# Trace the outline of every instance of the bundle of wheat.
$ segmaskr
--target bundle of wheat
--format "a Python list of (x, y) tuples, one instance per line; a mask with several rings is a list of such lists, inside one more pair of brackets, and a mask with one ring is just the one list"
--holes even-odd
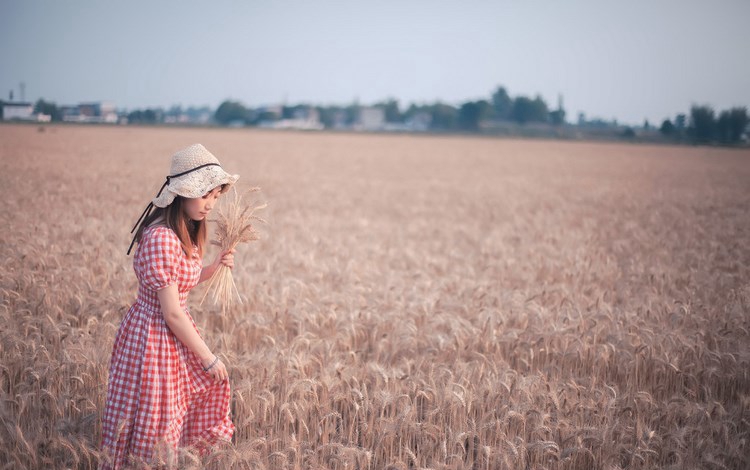
[[(217, 222), (215, 237), (210, 243), (217, 246), (223, 251), (233, 249), (239, 244), (259, 240), (259, 234), (251, 222), (268, 223), (264, 219), (256, 215), (256, 211), (264, 209), (267, 205), (253, 200), (248, 203), (233, 187), (231, 196), (226, 203), (221, 204), (217, 213), (217, 218), (211, 221)], [(221, 264), (213, 274), (201, 301), (201, 305), (210, 291), (215, 304), (221, 304), (224, 312), (232, 305), (236, 294), (237, 301), (242, 304), (242, 299), (236, 287), (231, 269)], [(246, 191), (245, 195), (259, 192), (261, 188), (255, 187)]]

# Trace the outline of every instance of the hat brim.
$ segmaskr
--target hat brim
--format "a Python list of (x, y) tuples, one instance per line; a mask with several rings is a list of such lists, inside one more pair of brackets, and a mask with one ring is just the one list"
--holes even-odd
[(232, 175), (227, 173), (219, 166), (209, 166), (181, 177), (170, 179), (169, 184), (165, 186), (160, 195), (152, 200), (155, 206), (163, 208), (171, 204), (177, 195), (187, 198), (195, 198), (203, 196), (215, 188), (224, 185), (226, 185), (222, 192), (226, 192), (238, 179), (240, 175)]

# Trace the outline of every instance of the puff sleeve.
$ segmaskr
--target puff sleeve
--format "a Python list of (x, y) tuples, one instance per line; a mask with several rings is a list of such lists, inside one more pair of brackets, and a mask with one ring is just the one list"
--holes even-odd
[(177, 236), (172, 230), (166, 227), (157, 227), (144, 234), (140, 244), (141, 282), (149, 289), (157, 291), (166, 287), (177, 281), (179, 272), (180, 258), (182, 252), (181, 245)]

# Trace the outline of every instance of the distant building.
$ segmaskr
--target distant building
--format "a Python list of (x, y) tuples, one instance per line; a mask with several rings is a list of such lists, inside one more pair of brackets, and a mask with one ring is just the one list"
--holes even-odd
[(3, 119), (6, 120), (28, 120), (26, 121), (37, 120), (33, 114), (33, 104), (26, 102), (3, 102)]
[(350, 126), (347, 120), (347, 114), (345, 110), (341, 109), (336, 109), (338, 110), (333, 111), (331, 118), (331, 126), (333, 129), (342, 130), (346, 129)]
[[(203, 125), (207, 124), (211, 121), (213, 114), (209, 108), (205, 107), (201, 108), (191, 107), (185, 110), (178, 107), (168, 110), (164, 116), (164, 123), (169, 124), (180, 124)], [(123, 118), (121, 117), (119, 122), (123, 123)]]
[(382, 130), (385, 126), (385, 109), (378, 107), (363, 107), (359, 109), (359, 113), (354, 127), (361, 130), (367, 130), (371, 131), (378, 130)]
[(282, 118), (283, 114), (283, 106), (279, 105), (274, 105), (268, 106), (261, 107), (257, 109), (257, 113), (265, 119), (263, 120), (277, 120)]
[(109, 102), (92, 102), (69, 106), (61, 106), (62, 121), (71, 122), (100, 123), (118, 123), (118, 118), (116, 109), (113, 103)]
[(292, 119), (283, 119), (275, 122), (271, 127), (276, 128), (307, 130), (322, 130), (324, 127), (320, 120), (319, 113), (317, 109), (311, 106), (301, 106), (294, 110)]
[(317, 130), (322, 130), (324, 127), (320, 120), (320, 115), (318, 111), (315, 107), (306, 105), (300, 105), (295, 107), (275, 106), (268, 106), (259, 108), (253, 112), (258, 118), (258, 126), (263, 128), (282, 129)]
[(407, 119), (405, 123), (408, 130), (413, 131), (418, 131), (423, 132), (429, 130), (430, 126), (432, 122), (432, 115), (427, 112), (416, 112), (411, 118)]

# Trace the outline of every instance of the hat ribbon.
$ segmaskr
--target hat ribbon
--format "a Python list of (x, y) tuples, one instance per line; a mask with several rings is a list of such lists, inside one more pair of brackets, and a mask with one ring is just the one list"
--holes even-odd
[[(217, 163), (207, 163), (183, 172), (174, 175), (170, 175), (166, 176), (166, 179), (155, 198), (159, 197), (164, 189), (169, 183), (170, 179), (179, 177), (195, 171), (205, 167), (212, 166), (221, 166)], [(132, 234), (136, 229), (143, 219), (144, 221), (151, 212), (154, 206), (153, 202), (149, 202), (146, 208), (143, 212), (134, 226), (130, 233)], [(136, 234), (133, 238), (126, 255), (129, 255), (135, 242)]]

